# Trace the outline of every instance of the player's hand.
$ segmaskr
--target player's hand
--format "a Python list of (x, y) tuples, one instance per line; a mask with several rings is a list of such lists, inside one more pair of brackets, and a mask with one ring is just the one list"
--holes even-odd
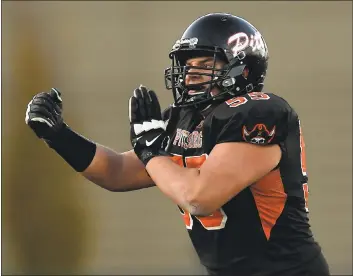
[(50, 92), (42, 92), (34, 96), (33, 98), (29, 103), (27, 107), (25, 119), (26, 124), (30, 127), (39, 138), (48, 139), (55, 136), (56, 133), (61, 129), (63, 125), (62, 110), (62, 103), (61, 94), (56, 88), (52, 88)]
[(168, 155), (164, 150), (168, 145), (169, 139), (165, 132), (166, 128), (166, 124), (162, 119), (161, 110), (159, 102), (155, 92), (151, 90), (147, 90), (147, 88), (141, 85), (140, 87), (134, 90), (134, 95), (129, 99), (130, 136), (132, 145), (136, 154), (142, 162), (146, 165), (151, 158), (161, 155)]

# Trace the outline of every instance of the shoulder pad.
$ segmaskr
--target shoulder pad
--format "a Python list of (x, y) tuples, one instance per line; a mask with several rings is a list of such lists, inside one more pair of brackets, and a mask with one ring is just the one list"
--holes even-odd
[(293, 120), (298, 120), (294, 111), (284, 99), (271, 93), (252, 92), (241, 96), (230, 99), (217, 106), (208, 119), (209, 132), (217, 134), (217, 143), (224, 142), (234, 142), (241, 141), (255, 143), (276, 143), (283, 140), (286, 136), (288, 123)]
[(232, 98), (224, 102), (217, 107), (213, 112), (213, 116), (219, 119), (229, 119), (237, 114), (243, 116), (260, 117), (275, 116), (277, 112), (280, 113), (286, 112), (290, 112), (293, 110), (288, 103), (282, 98), (272, 93), (253, 92), (244, 95)]

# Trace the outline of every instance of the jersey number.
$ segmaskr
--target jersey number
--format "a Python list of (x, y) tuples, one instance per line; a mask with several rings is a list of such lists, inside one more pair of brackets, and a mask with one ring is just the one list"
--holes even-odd
[[(212, 214), (208, 216), (194, 216), (185, 210), (180, 207), (178, 207), (183, 217), (183, 219), (187, 229), (192, 229), (193, 223), (194, 218), (196, 218), (206, 230), (218, 230), (224, 228), (227, 220), (227, 216), (221, 207)], [(203, 154), (200, 156), (192, 156), (186, 157), (183, 161), (183, 157), (179, 155), (172, 156), (172, 160), (177, 164), (184, 167), (185, 162), (185, 167), (192, 168), (200, 168), (203, 163), (207, 158), (207, 154)]]
[[(246, 103), (248, 100), (247, 98), (243, 97), (236, 97), (226, 101), (226, 104), (230, 107), (237, 107), (241, 105)], [(247, 95), (249, 96), (251, 100), (266, 100), (270, 99), (270, 96), (264, 93), (260, 92), (252, 92)]]

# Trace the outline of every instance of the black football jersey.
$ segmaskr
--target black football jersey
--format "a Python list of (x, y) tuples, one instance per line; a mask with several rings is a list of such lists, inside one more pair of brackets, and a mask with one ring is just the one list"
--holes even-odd
[[(284, 99), (271, 93), (252, 92), (242, 96), (233, 98), (203, 111), (190, 107), (181, 109), (176, 119), (177, 123), (169, 125), (167, 129), (170, 135), (171, 143), (169, 150), (175, 162), (182, 166), (196, 168), (200, 167), (212, 150), (214, 146), (221, 143), (236, 142), (252, 143), (257, 145), (278, 144), (283, 152), (279, 165), (265, 176), (242, 191), (210, 216), (204, 217), (193, 216), (179, 207), (181, 213), (193, 244), (202, 263), (208, 270), (210, 274), (221, 275), (260, 275), (275, 274), (284, 275), (284, 271), (297, 267), (320, 253), (320, 246), (314, 241), (308, 220), (308, 179), (305, 158), (305, 146), (298, 115)], [(170, 119), (171, 109), (164, 111), (164, 119)]]

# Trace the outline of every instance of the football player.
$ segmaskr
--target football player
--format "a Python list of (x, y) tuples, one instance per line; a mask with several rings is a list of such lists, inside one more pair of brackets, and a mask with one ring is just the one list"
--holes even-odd
[(170, 51), (171, 67), (165, 70), (166, 88), (173, 91), (174, 103), (162, 113), (156, 94), (142, 85), (135, 90), (129, 102), (130, 133), (133, 150), (119, 154), (76, 133), (63, 121), (61, 93), (54, 88), (48, 93), (40, 93), (33, 98), (28, 105), (25, 119), (30, 128), (78, 172), (91, 181), (110, 191), (127, 191), (156, 186), (178, 206), (197, 254), (210, 275), (329, 275), (329, 268), (319, 245), (314, 239), (308, 220), (308, 179), (305, 157), (305, 146), (298, 115), (286, 101), (275, 94), (262, 92), (268, 64), (268, 49), (263, 37), (256, 28), (244, 19), (229, 14), (213, 13), (196, 19), (186, 30)]

